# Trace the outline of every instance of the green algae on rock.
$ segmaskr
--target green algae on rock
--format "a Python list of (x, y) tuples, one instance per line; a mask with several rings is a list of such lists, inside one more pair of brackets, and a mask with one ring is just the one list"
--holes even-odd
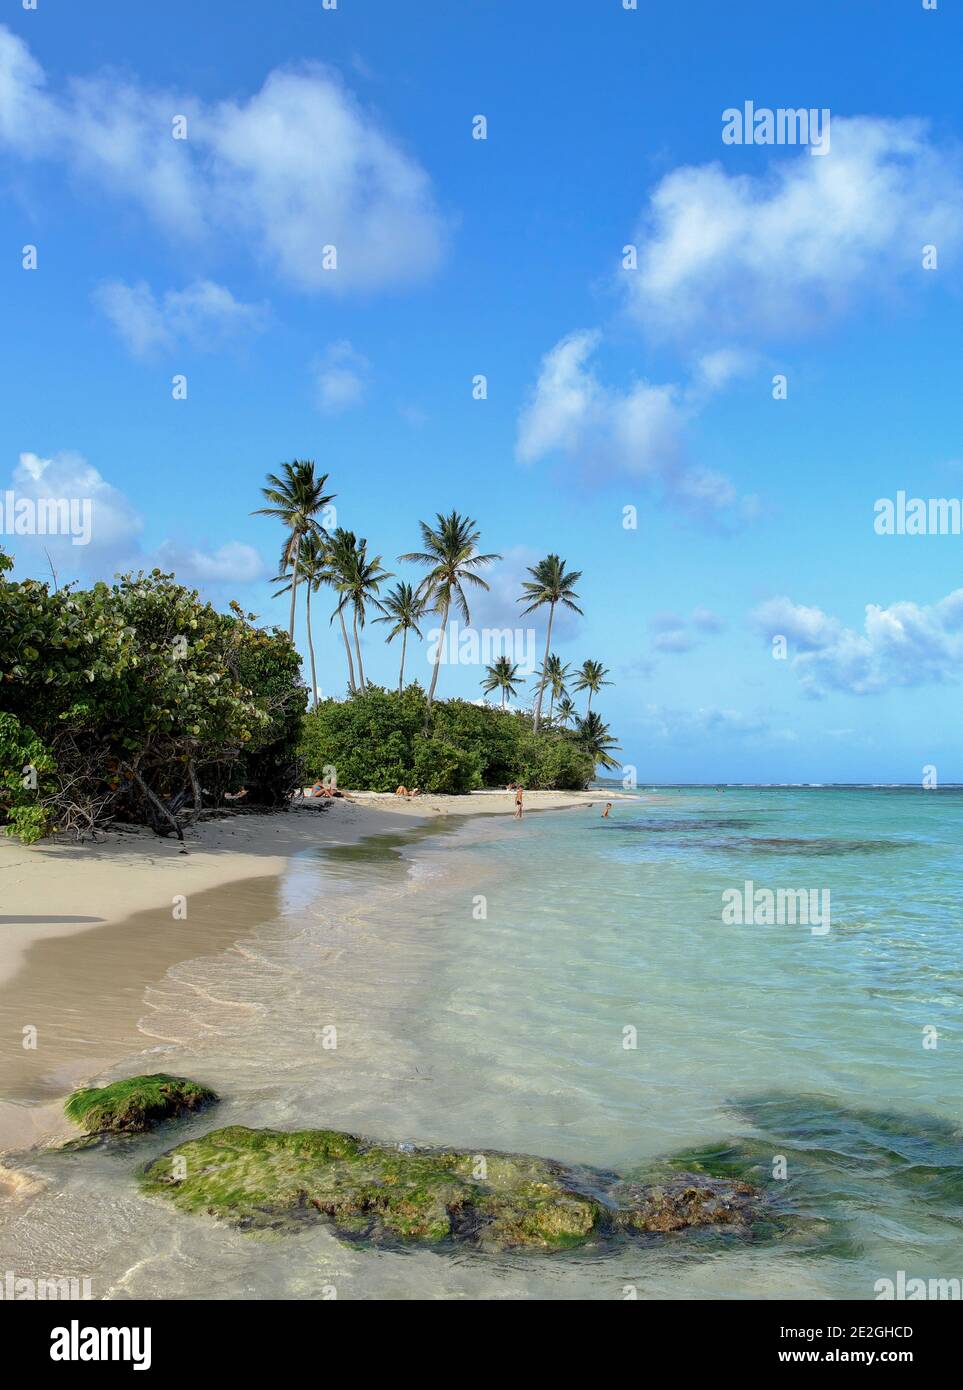
[(64, 1106), (65, 1115), (90, 1135), (140, 1133), (151, 1129), (160, 1123), (201, 1109), (219, 1099), (214, 1091), (189, 1079), (163, 1074), (130, 1077), (101, 1087), (79, 1089), (71, 1094)]
[[(680, 1203), (663, 1190), (663, 1202), (672, 1197), (675, 1220), (658, 1222), (658, 1200), (649, 1190), (618, 1184), (612, 1175), (568, 1168), (554, 1161), (526, 1155), (392, 1147), (329, 1129), (288, 1132), (231, 1126), (188, 1141), (148, 1164), (140, 1181), (145, 1194), (166, 1196), (183, 1212), (204, 1212), (245, 1229), (293, 1229), (307, 1221), (325, 1219), (342, 1238), (434, 1244), (450, 1241), (496, 1250), (519, 1248), (557, 1250), (584, 1245), (591, 1240), (638, 1232), (675, 1231), (687, 1225), (733, 1225), (746, 1229), (761, 1195), (744, 1183), (735, 1195), (729, 1183), (692, 1178), (705, 1194), (699, 1202)], [(738, 1201), (738, 1222), (726, 1205)], [(636, 1223), (630, 1215), (637, 1206), (642, 1214)]]

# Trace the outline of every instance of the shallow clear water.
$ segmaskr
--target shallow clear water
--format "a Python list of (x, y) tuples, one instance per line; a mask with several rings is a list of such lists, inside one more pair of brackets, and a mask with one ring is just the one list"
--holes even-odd
[[(213, 1123), (344, 1128), (388, 1140), (521, 1150), (626, 1171), (704, 1145), (758, 1178), (804, 1219), (792, 1238), (755, 1242), (675, 1240), (605, 1255), (506, 1256), (345, 1248), (320, 1226), (295, 1236), (244, 1235), (140, 1199), (131, 1180), (132, 1167), (213, 1122), (208, 1115), (123, 1149), (31, 1159), (48, 1189), (0, 1218), (0, 1270), (91, 1275), (95, 1297), (320, 1297), (333, 1286), (343, 1298), (624, 1298), (628, 1288), (642, 1297), (871, 1298), (880, 1277), (963, 1277), (963, 1116), (959, 880), (963, 796), (909, 791), (748, 790), (663, 792), (655, 800), (619, 803), (604, 822), (599, 808), (532, 815), (519, 825), (479, 818), (439, 833), (409, 832), (298, 858), (279, 885), (276, 910), (257, 933), (226, 952), (176, 966), (147, 994), (142, 1025), (150, 1051), (114, 1071), (178, 1070), (213, 1084), (225, 1097)], [(832, 922), (826, 935), (802, 925), (725, 925), (722, 893), (749, 880), (758, 888), (830, 890)]]

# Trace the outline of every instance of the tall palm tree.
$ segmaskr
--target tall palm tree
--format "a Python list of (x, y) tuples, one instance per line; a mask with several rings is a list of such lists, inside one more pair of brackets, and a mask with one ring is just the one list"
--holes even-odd
[(515, 697), (520, 680), (518, 664), (513, 664), (507, 655), (499, 655), (492, 665), (486, 666), (486, 676), (482, 683), (482, 688), (485, 693), (491, 693), (497, 689), (501, 689), (501, 708), (505, 709), (507, 696)]
[(441, 615), (441, 626), (427, 702), (426, 717), (431, 710), (439, 672), (450, 610), (453, 603), (468, 625), (471, 619), (464, 587), (467, 582), (488, 591), (489, 586), (475, 571), (502, 557), (496, 554), (479, 554), (477, 548), (480, 532), (474, 520), (454, 511), (447, 515), (436, 514), (436, 525), (432, 526), (423, 521), (419, 522), (423, 549), (400, 556), (400, 561), (425, 565), (429, 571), (419, 585), (418, 592), (431, 610)]
[(313, 534), (323, 537), (326, 532), (316, 517), (337, 495), (324, 493), (328, 475), (315, 476), (315, 463), (310, 460), (295, 460), (281, 465), (281, 476), (271, 473), (267, 475), (267, 485), (261, 488), (262, 495), (270, 505), (258, 509), (251, 514), (272, 516), (282, 521), (289, 531), (283, 556), (282, 571), (292, 576), (289, 636), (293, 641), (298, 577), (297, 557), (302, 543), (306, 535)]
[(613, 683), (604, 679), (609, 673), (600, 661), (586, 660), (577, 675), (573, 688), (577, 692), (587, 690), (588, 694), (586, 714), (591, 713), (592, 694), (597, 693), (603, 685), (609, 685)]
[[(324, 578), (327, 562), (326, 541), (316, 532), (309, 532), (302, 538), (297, 559), (297, 574), (304, 582), (306, 605), (306, 621), (311, 673), (312, 704), (315, 714), (318, 708), (316, 667), (311, 618), (311, 594), (317, 591)], [(275, 592), (275, 598), (294, 588), (294, 577)], [(281, 572), (273, 581), (280, 584), (287, 576)]]
[(564, 561), (556, 554), (551, 554), (527, 570), (533, 579), (523, 582), (524, 593), (517, 601), (529, 603), (522, 613), (523, 617), (548, 603), (549, 615), (544, 661), (542, 668), (542, 676), (538, 689), (534, 715), (534, 733), (538, 732), (540, 722), (543, 693), (547, 677), (546, 668), (550, 651), (555, 608), (558, 603), (578, 613), (583, 612), (574, 601), (578, 596), (573, 589), (581, 576), (581, 572), (566, 572)]
[(351, 579), (357, 548), (357, 540), (354, 533), (338, 527), (328, 539), (325, 550), (325, 565), (319, 580), (335, 590), (339, 596), (338, 604), (331, 616), (331, 623), (338, 617), (347, 658), (349, 693), (353, 695), (358, 692), (350, 643), (344, 617), (344, 613), (348, 600), (344, 592)]
[(621, 747), (611, 735), (609, 726), (604, 723), (596, 712), (586, 714), (583, 719), (577, 719), (575, 734), (577, 740), (587, 752), (591, 754), (596, 764), (608, 769), (619, 766), (618, 761), (611, 756), (612, 752), (619, 751)]
[(577, 716), (576, 708), (573, 702), (566, 693), (559, 701), (557, 709), (557, 714), (559, 721), (563, 728), (567, 726), (569, 722), (574, 720)]
[(418, 624), (423, 618), (428, 603), (417, 594), (411, 584), (399, 582), (381, 602), (382, 614), (373, 620), (377, 623), (394, 623), (385, 640), (389, 644), (400, 631), (403, 637), (398, 692), (402, 694), (408, 630), (413, 630), (420, 639), (422, 634)]
[(381, 606), (377, 596), (381, 583), (393, 576), (381, 566), (381, 556), (367, 557), (367, 539), (362, 538), (356, 542), (353, 554), (346, 557), (347, 563), (338, 586), (341, 597), (339, 608), (351, 605), (354, 642), (358, 673), (358, 689), (361, 694), (366, 693), (366, 681), (361, 650), (359, 629), (363, 629), (366, 615), (366, 605), (371, 604), (380, 610)]

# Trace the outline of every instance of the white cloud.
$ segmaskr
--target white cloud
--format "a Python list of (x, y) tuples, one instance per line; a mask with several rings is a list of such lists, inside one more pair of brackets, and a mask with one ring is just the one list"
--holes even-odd
[(61, 583), (76, 577), (110, 579), (114, 573), (156, 567), (173, 572), (181, 582), (209, 587), (227, 583), (244, 584), (263, 578), (267, 569), (256, 550), (241, 542), (229, 541), (210, 551), (198, 548), (185, 541), (165, 539), (153, 553), (142, 546), (144, 519), (127, 496), (107, 481), (84, 457), (70, 450), (44, 458), (33, 452), (22, 452), (7, 484), (0, 484), (0, 501), (6, 504), (8, 490), (16, 502), (26, 498), (38, 502), (56, 498), (76, 505), (66, 516), (89, 517), (89, 540), (75, 545), (73, 536), (81, 534), (81, 526), (65, 534), (0, 534), (0, 547), (15, 556), (17, 574), (48, 575), (48, 554)]
[(311, 366), (315, 389), (315, 399), (318, 409), (325, 414), (335, 414), (360, 404), (365, 394), (369, 364), (366, 358), (355, 351), (349, 341), (341, 340), (329, 345), (322, 356), (314, 361)]
[(107, 482), (88, 461), (74, 451), (62, 451), (46, 459), (32, 452), (21, 453), (9, 485), (16, 498), (27, 498), (36, 502), (55, 499), (73, 503), (78, 517), (89, 514), (89, 542), (75, 545), (72, 534), (2, 536), (0, 542), (20, 559), (32, 558), (36, 565), (46, 566), (45, 551), (57, 563), (91, 573), (97, 572), (111, 555), (135, 555), (143, 522), (124, 494)]
[[(516, 447), (517, 457), (528, 464), (558, 452), (594, 475), (619, 474), (661, 482), (669, 499), (684, 509), (703, 516), (717, 516), (737, 502), (736, 490), (727, 478), (710, 470), (688, 466), (686, 436), (689, 422), (700, 407), (710, 379), (703, 374), (692, 388), (653, 384), (639, 378), (623, 390), (603, 385), (590, 364), (602, 338), (596, 331), (578, 331), (560, 340), (543, 358), (536, 383), (519, 419)], [(724, 373), (716, 372), (717, 379), (729, 379), (729, 367)]]
[(229, 542), (210, 552), (187, 546), (169, 540), (162, 543), (157, 552), (156, 564), (166, 571), (173, 571), (178, 580), (187, 584), (249, 583), (265, 577), (266, 565), (254, 547), (235, 541)]
[(758, 175), (729, 173), (718, 163), (674, 169), (654, 190), (637, 237), (640, 247), (638, 271), (623, 274), (632, 310), (646, 328), (684, 334), (790, 334), (815, 326), (846, 307), (856, 293), (922, 274), (922, 245), (934, 242), (945, 256), (959, 241), (963, 225), (963, 186), (957, 154), (936, 148), (923, 121), (860, 117), (833, 119), (831, 153), (815, 160), (805, 151), (785, 156)]
[[(212, 249), (239, 240), (281, 280), (305, 291), (370, 290), (417, 280), (432, 271), (442, 256), (446, 232), (426, 173), (354, 98), (333, 69), (314, 64), (270, 72), (260, 90), (246, 99), (206, 103), (187, 94), (153, 90), (112, 75), (70, 79), (61, 93), (51, 93), (42, 70), (21, 40), (0, 25), (0, 143), (26, 160), (42, 158), (64, 161), (79, 181), (139, 206), (165, 233), (197, 240)], [(188, 139), (172, 138), (172, 119), (186, 116)], [(337, 247), (337, 270), (324, 269), (323, 247)]]
[(265, 326), (267, 314), (264, 308), (238, 302), (228, 289), (208, 280), (198, 280), (183, 290), (166, 292), (160, 301), (145, 280), (131, 286), (119, 281), (106, 282), (95, 291), (94, 298), (133, 356), (148, 357), (159, 351), (170, 351), (183, 342), (197, 350), (213, 350), (245, 333), (258, 331)]
[(805, 693), (818, 698), (832, 689), (858, 695), (877, 694), (892, 688), (955, 682), (963, 654), (963, 589), (958, 589), (931, 606), (901, 600), (890, 605), (866, 604), (863, 631), (854, 630), (817, 608), (797, 604), (787, 597), (774, 598), (761, 605), (752, 615), (753, 624), (769, 641), (780, 635), (787, 639), (789, 659)]

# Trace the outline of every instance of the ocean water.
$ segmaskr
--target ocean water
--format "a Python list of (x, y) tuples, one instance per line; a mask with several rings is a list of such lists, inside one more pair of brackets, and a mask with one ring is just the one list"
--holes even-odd
[[(226, 950), (177, 964), (143, 998), (144, 1050), (108, 1074), (164, 1069), (214, 1084), (225, 1098), (216, 1111), (126, 1145), (24, 1160), (45, 1188), (0, 1210), (0, 1269), (91, 1277), (95, 1297), (338, 1298), (873, 1298), (880, 1278), (963, 1278), (963, 1064), (960, 880), (963, 795), (948, 790), (750, 789), (665, 790), (616, 804), (607, 820), (594, 808), (528, 815), (520, 825), (485, 816), (298, 856), (277, 886), (261, 927)], [(184, 1137), (226, 1124), (342, 1128), (381, 1139), (524, 1151), (628, 1173), (676, 1159), (753, 1177), (792, 1218), (783, 1232), (757, 1240), (669, 1238), (619, 1250), (494, 1256), (459, 1250), (414, 1251), (345, 1247), (320, 1225), (293, 1236), (244, 1234), (139, 1197), (133, 1170)], [(794, 920), (770, 925), (724, 921), (724, 893), (754, 888), (829, 892), (828, 932)]]

